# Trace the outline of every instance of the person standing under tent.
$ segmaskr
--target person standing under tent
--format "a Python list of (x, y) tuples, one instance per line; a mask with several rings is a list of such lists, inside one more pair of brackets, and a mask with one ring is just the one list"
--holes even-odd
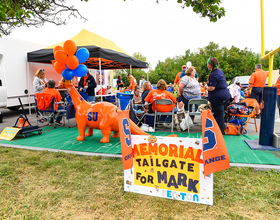
[(124, 86), (121, 75), (118, 75), (117, 86), (117, 90), (119, 90), (119, 89), (124, 87)]
[(230, 94), (227, 88), (227, 84), (225, 76), (223, 72), (223, 71), (218, 68), (218, 61), (216, 58), (212, 57), (210, 58), (209, 58), (207, 62), (207, 66), (208, 68), (211, 72), (208, 78), (207, 85), (205, 89), (208, 91), (208, 100), (211, 104), (211, 109), (215, 119), (222, 133), (223, 135), (224, 133), (225, 124), (224, 117), (224, 109), (226, 104), (229, 100), (230, 98)]
[(95, 80), (93, 76), (88, 71), (86, 75), (82, 77), (81, 78), (79, 82), (78, 89), (79, 92), (86, 92), (88, 95), (88, 101), (90, 102), (94, 102), (95, 100), (95, 89), (97, 85)]
[(45, 77), (45, 70), (43, 69), (38, 69), (36, 73), (33, 81), (34, 93), (42, 93), (45, 88), (46, 86), (47, 88), (47, 82), (48, 82), (46, 78)]
[(263, 91), (263, 87), (265, 86), (267, 77), (268, 77), (268, 72), (262, 70), (262, 65), (260, 64), (256, 64), (255, 67), (255, 71), (251, 76), (250, 78), (248, 87), (251, 88), (252, 88), (251, 94), (251, 98), (253, 98), (257, 100), (258, 104), (256, 107), (256, 118), (260, 118), (261, 110), (262, 97)]
[(129, 82), (130, 84), (128, 88), (129, 91), (134, 92), (136, 85), (137, 85), (136, 80), (132, 75), (131, 73), (128, 73), (128, 78), (130, 79)]
[(139, 82), (139, 86), (142, 91), (143, 85), (146, 81), (145, 78), (144, 74), (141, 78), (141, 80)]

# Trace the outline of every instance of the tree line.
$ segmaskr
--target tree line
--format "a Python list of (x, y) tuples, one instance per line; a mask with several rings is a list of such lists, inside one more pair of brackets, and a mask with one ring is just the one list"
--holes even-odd
[[(230, 80), (236, 76), (250, 76), (255, 70), (255, 64), (261, 63), (264, 70), (268, 70), (269, 66), (269, 59), (261, 60), (261, 54), (253, 52), (247, 48), (243, 49), (233, 46), (229, 49), (225, 47), (220, 47), (217, 43), (211, 42), (207, 46), (200, 48), (196, 51), (192, 52), (188, 49), (186, 50), (184, 55), (176, 56), (172, 58), (168, 57), (163, 61), (158, 61), (158, 62), (154, 70), (149, 68), (148, 72), (149, 76), (149, 80), (152, 84), (156, 84), (160, 79), (164, 79), (168, 83), (173, 82), (178, 72), (181, 72), (182, 65), (186, 65), (188, 61), (192, 62), (192, 65), (197, 68), (197, 72), (199, 76), (199, 81), (203, 82), (207, 81), (208, 76), (210, 72), (207, 67), (207, 60), (211, 57), (216, 57), (219, 62), (219, 67), (225, 74), (226, 79)], [(132, 74), (136, 79), (138, 83), (143, 74), (147, 80), (147, 70), (136, 70), (132, 69)], [(130, 70), (124, 70), (120, 71), (117, 71), (117, 75), (121, 75), (124, 82), (125, 86), (128, 86), (129, 82), (127, 74)], [(278, 69), (280, 65), (280, 54), (276, 53), (274, 56), (273, 65), (273, 69)], [(134, 57), (138, 59), (146, 62), (146, 57), (138, 52), (133, 54)], [(265, 54), (269, 53), (269, 51), (266, 51)]]

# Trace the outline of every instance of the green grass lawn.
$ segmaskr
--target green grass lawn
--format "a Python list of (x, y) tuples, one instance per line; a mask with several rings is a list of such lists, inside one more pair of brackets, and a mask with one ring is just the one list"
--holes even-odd
[(105, 159), (100, 157), (82, 156), (78, 155), (43, 151), (34, 151), (0, 147), (0, 219), (280, 219), (280, 173), (272, 171), (255, 172), (252, 168), (233, 168), (214, 174), (214, 205), (207, 210), (205, 205), (172, 200), (131, 193), (123, 193), (123, 171), (121, 159)]

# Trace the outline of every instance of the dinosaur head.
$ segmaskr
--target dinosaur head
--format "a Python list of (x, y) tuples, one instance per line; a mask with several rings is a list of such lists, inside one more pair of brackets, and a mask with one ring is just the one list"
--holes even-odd
[(66, 88), (66, 89), (72, 87), (73, 87), (73, 85), (71, 81), (72, 80), (67, 80), (63, 78), (62, 78), (58, 87), (59, 89)]

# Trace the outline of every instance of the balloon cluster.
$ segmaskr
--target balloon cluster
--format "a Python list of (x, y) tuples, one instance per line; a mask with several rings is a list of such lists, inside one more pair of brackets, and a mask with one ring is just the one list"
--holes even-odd
[(54, 57), (56, 61), (54, 64), (54, 68), (57, 73), (62, 74), (62, 77), (67, 80), (71, 80), (75, 77), (74, 76), (78, 77), (82, 77), (85, 76), (88, 70), (86, 65), (82, 64), (79, 64), (85, 62), (89, 57), (89, 51), (85, 48), (81, 48), (77, 51), (76, 56), (74, 55), (76, 51), (77, 48), (75, 42), (71, 40), (68, 40), (64, 42), (63, 47), (61, 46), (57, 46), (53, 49)]

